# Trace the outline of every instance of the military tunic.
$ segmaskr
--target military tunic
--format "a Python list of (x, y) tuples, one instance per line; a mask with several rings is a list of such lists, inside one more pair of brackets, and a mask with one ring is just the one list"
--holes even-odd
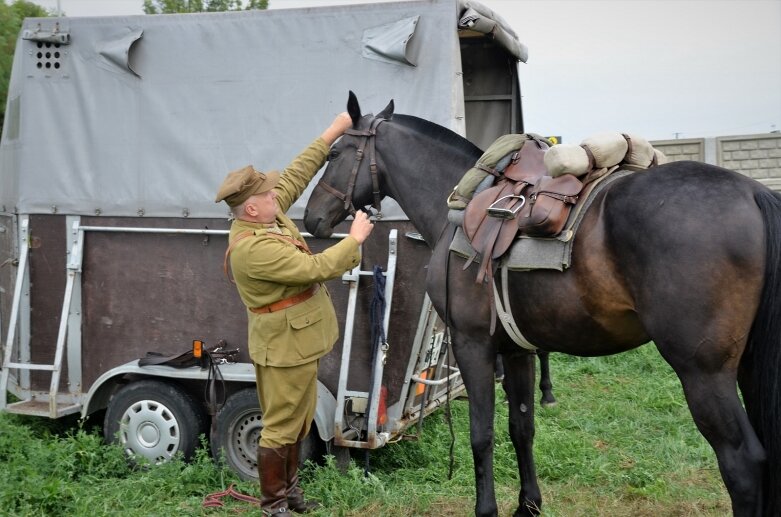
[(260, 443), (266, 447), (278, 447), (294, 443), (307, 432), (313, 418), (316, 401), (317, 360), (331, 350), (338, 337), (338, 325), (330, 295), (323, 284), (311, 298), (285, 309), (269, 313), (257, 314), (248, 309), (266, 306), (302, 293), (315, 284), (338, 277), (361, 262), (359, 243), (349, 236), (319, 254), (308, 254), (280, 236), (304, 241), (294, 222), (284, 214), (300, 196), (308, 184), (324, 163), (329, 149), (322, 139), (318, 138), (285, 168), (275, 189), (279, 208), (274, 224), (265, 224), (236, 220), (232, 223), (229, 240), (235, 244), (230, 254), (230, 264), (240, 297), (247, 307), (249, 354), (255, 364), (259, 398), (265, 418)]

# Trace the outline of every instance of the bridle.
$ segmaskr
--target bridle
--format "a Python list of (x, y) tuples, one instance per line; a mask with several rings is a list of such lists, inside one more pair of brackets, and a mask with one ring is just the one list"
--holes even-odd
[(372, 206), (376, 211), (375, 217), (381, 218), (381, 198), (379, 190), (379, 182), (377, 172), (377, 167), (375, 147), (376, 128), (387, 119), (374, 117), (372, 120), (368, 129), (361, 130), (351, 129), (347, 129), (344, 134), (361, 137), (361, 140), (356, 151), (355, 159), (346, 190), (344, 193), (337, 190), (323, 181), (322, 177), (315, 187), (320, 187), (344, 202), (344, 209), (354, 216), (357, 211), (352, 201), (357, 175), (367, 144), (369, 148), (369, 166), (372, 182), (374, 200)]

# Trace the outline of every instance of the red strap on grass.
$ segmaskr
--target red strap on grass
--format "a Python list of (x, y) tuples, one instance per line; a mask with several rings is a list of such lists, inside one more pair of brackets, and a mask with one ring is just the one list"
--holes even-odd
[(207, 495), (204, 499), (202, 505), (204, 508), (217, 507), (222, 507), (226, 504), (221, 500), (225, 497), (229, 497), (260, 507), (261, 503), (260, 499), (241, 493), (234, 489), (235, 484), (231, 484), (225, 491), (217, 492)]

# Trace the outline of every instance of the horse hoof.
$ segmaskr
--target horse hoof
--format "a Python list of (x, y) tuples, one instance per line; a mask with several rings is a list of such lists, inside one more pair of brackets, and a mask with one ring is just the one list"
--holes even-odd
[(513, 517), (535, 517), (540, 516), (541, 512), (540, 508), (533, 505), (525, 505), (517, 509), (513, 515)]
[(542, 402), (541, 400), (541, 406), (544, 408), (550, 408), (554, 407), (558, 405), (558, 403), (556, 400), (548, 401), (543, 400)]

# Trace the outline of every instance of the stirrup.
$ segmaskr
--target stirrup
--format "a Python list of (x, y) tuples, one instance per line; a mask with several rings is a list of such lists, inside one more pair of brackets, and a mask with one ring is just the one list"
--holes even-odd
[[(526, 204), (526, 198), (521, 195), (508, 195), (500, 198), (490, 205), (487, 209), (487, 214), (492, 217), (504, 219), (514, 219), (519, 210)], [(509, 198), (510, 199), (517, 199), (521, 201), (511, 208), (502, 208), (495, 206), (499, 203)]]

